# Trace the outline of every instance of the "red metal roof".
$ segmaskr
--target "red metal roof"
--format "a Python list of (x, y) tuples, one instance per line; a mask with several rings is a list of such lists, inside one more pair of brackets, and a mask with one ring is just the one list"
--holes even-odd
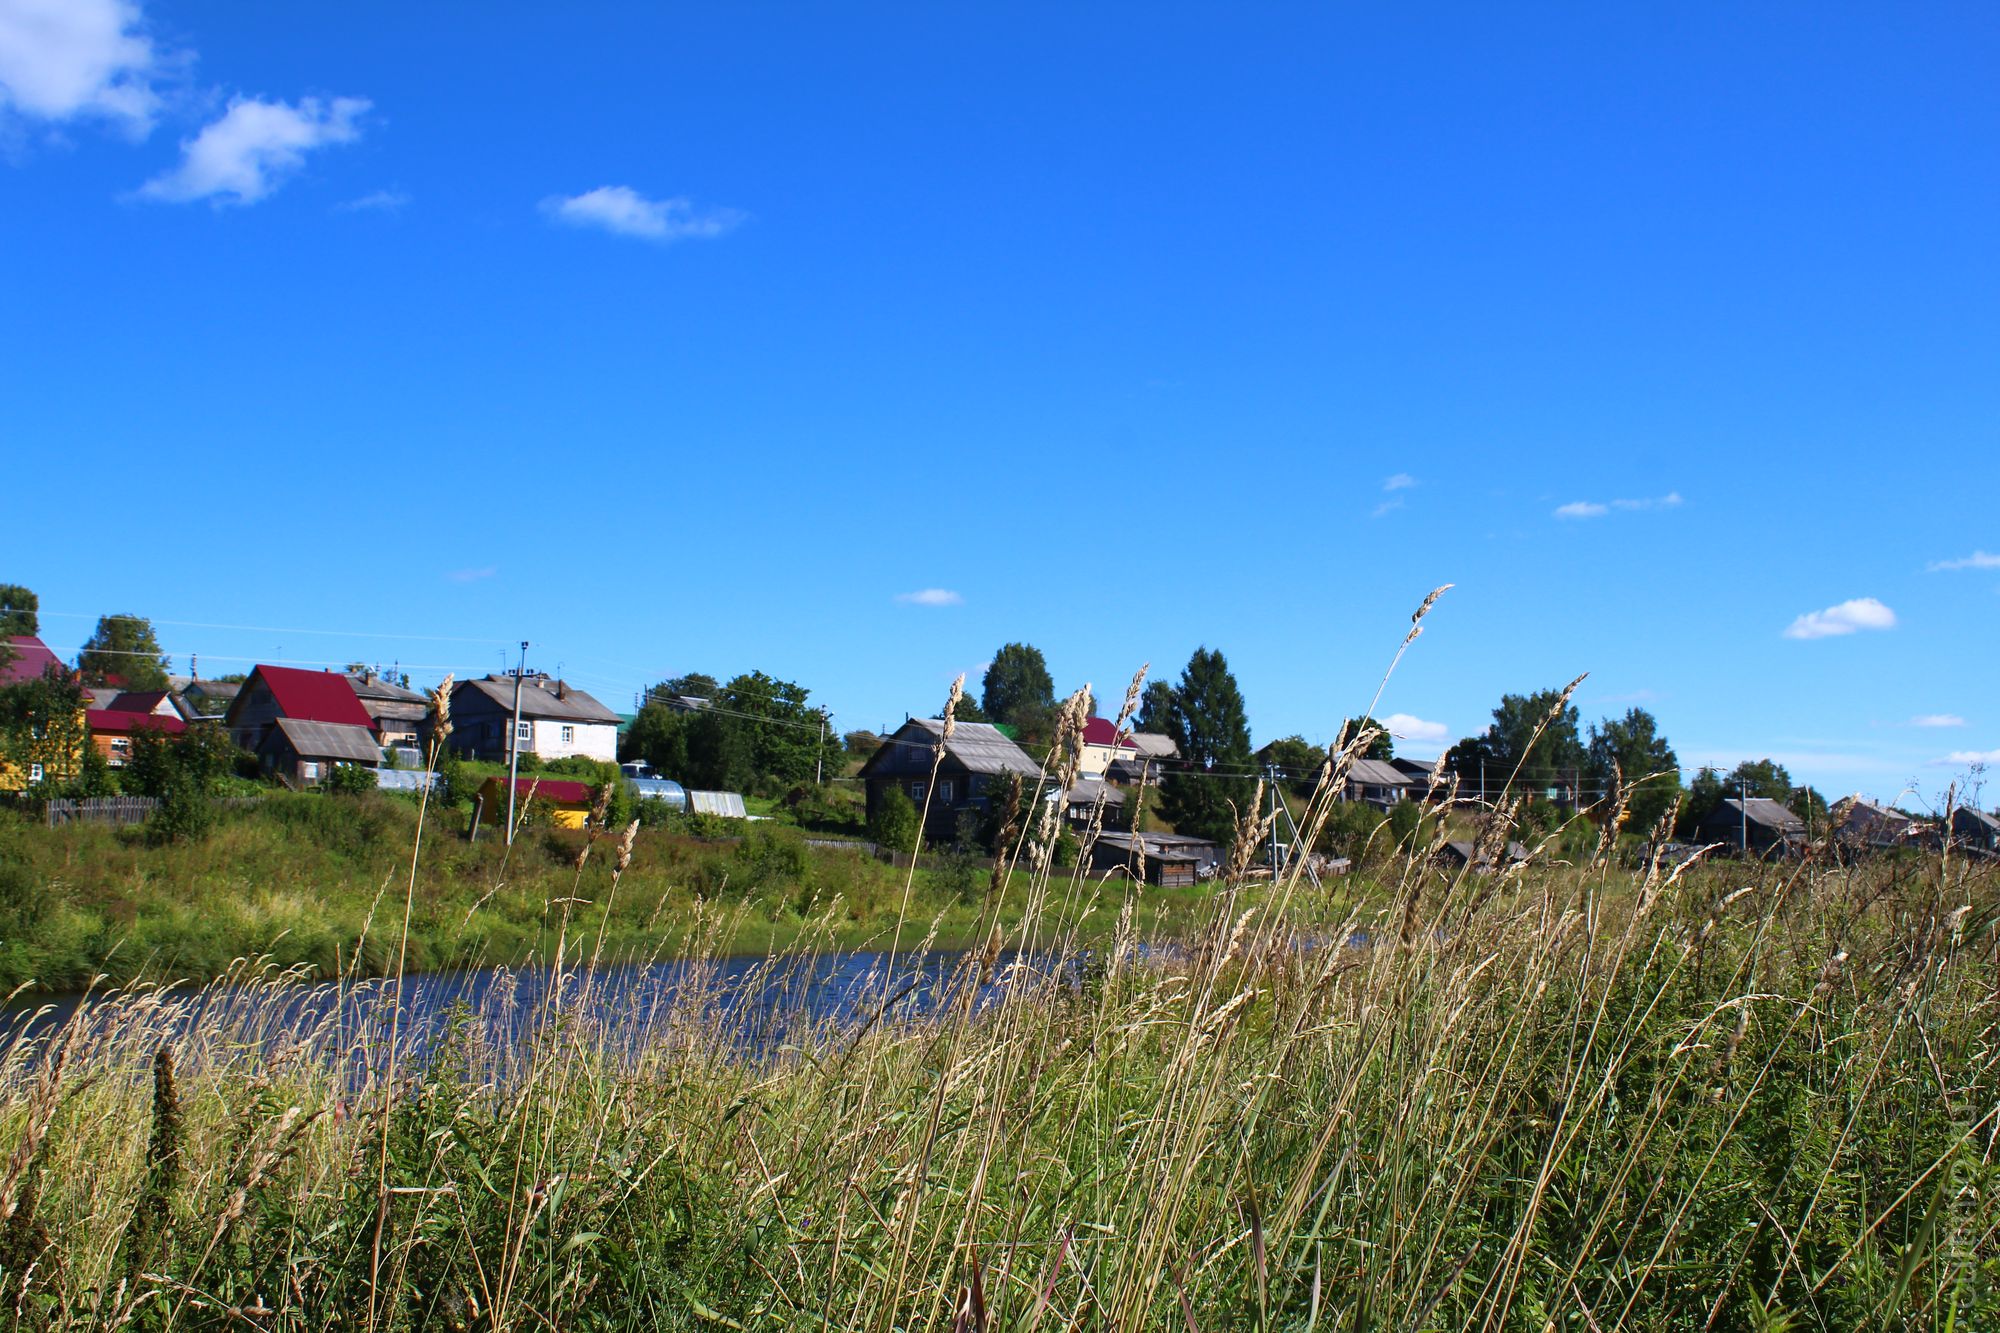
[(156, 731), (168, 734), (177, 734), (185, 731), (187, 724), (180, 718), (140, 712), (116, 711), (108, 709), (86, 711), (86, 722), (91, 732), (107, 734), (129, 734), (139, 731)]
[(107, 711), (138, 713), (153, 713), (168, 697), (167, 691), (161, 690), (144, 691), (124, 691), (115, 696), (106, 707)]
[(341, 725), (354, 725), (373, 730), (375, 725), (345, 674), (259, 664), (253, 669), (253, 680), (260, 677), (275, 699), (283, 717)]
[[(516, 779), (515, 787), (518, 797), (526, 798), (532, 785), (536, 799), (545, 799), (555, 804), (590, 806), (596, 798), (596, 789), (583, 782), (568, 780), (522, 777)], [(505, 792), (505, 783), (501, 778), (488, 778), (488, 784), (494, 786), (496, 791)]]
[(1084, 744), (1109, 747), (1115, 744), (1122, 749), (1136, 749), (1128, 735), (1122, 742), (1118, 739), (1117, 728), (1113, 722), (1102, 717), (1093, 716), (1087, 720), (1083, 734)]
[(20, 683), (40, 679), (49, 665), (61, 666), (61, 661), (36, 636), (10, 636), (7, 641), (12, 650), (12, 655), (4, 665), (0, 665), (0, 685)]

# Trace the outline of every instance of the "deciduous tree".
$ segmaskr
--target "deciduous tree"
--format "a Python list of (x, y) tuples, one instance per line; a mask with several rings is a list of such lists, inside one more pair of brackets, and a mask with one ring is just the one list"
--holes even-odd
[(1013, 726), (1024, 739), (1045, 740), (1055, 708), (1053, 681), (1041, 651), (1029, 644), (1007, 643), (999, 649), (983, 675), (980, 708), (991, 722)]
[(77, 662), (87, 684), (102, 685), (117, 677), (127, 689), (150, 690), (166, 688), (168, 663), (150, 622), (146, 617), (131, 615), (107, 615), (99, 619), (96, 629), (83, 646)]

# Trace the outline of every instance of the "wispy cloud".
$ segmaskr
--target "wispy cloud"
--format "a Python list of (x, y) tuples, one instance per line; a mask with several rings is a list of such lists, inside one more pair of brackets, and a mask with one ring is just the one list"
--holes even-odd
[(398, 212), (410, 203), (410, 195), (399, 190), (383, 189), (334, 205), (337, 212)]
[(2000, 766), (2000, 749), (1982, 751), (1962, 750), (1953, 752), (1931, 762), (1932, 766), (1951, 767), (1965, 767), (1977, 764), (1987, 766)]
[(1828, 608), (1799, 616), (1784, 632), (1784, 638), (1807, 640), (1849, 635), (1862, 630), (1878, 631), (1891, 629), (1898, 623), (1895, 612), (1872, 596), (1849, 600)]
[(942, 588), (926, 588), (919, 590), (897, 594), (895, 600), (899, 603), (927, 607), (939, 607), (956, 606), (963, 603), (963, 596), (956, 591)]
[(153, 85), (160, 61), (152, 40), (143, 32), (140, 6), (127, 0), (0, 0), (0, 106), (24, 117), (51, 122), (92, 118), (110, 121), (138, 138), (150, 131), (161, 101)]
[(1416, 487), (1419, 483), (1411, 474), (1400, 472), (1385, 479), (1382, 485), (1383, 492), (1393, 492)]
[(1381, 720), (1383, 726), (1395, 739), (1423, 743), (1442, 743), (1450, 738), (1450, 731), (1445, 723), (1425, 720), (1406, 713), (1394, 713)]
[(1392, 512), (1405, 508), (1405, 502), (1400, 496), (1379, 502), (1371, 512), (1371, 518), (1380, 518)]
[(459, 583), (469, 583), (492, 578), (498, 573), (497, 566), (489, 565), (481, 567), (462, 569), (449, 572), (446, 576), (448, 580)]
[(1955, 728), (1967, 725), (1966, 719), (1958, 715), (1946, 713), (1920, 715), (1912, 718), (1909, 725), (1920, 728)]
[(2000, 569), (2000, 554), (1989, 553), (1982, 549), (1973, 551), (1969, 556), (1932, 562), (1926, 567), (1929, 572)]
[(1577, 501), (1558, 506), (1552, 513), (1556, 518), (1569, 520), (1601, 518), (1615, 511), (1632, 512), (1677, 508), (1683, 503), (1683, 497), (1676, 491), (1663, 496), (1634, 499), (1614, 499), (1607, 502)]
[(664, 244), (687, 239), (709, 239), (721, 236), (739, 224), (745, 216), (732, 208), (697, 211), (688, 198), (650, 199), (623, 185), (599, 187), (575, 196), (546, 198), (540, 206), (548, 216), (567, 225), (596, 229)]
[(265, 198), (302, 165), (306, 152), (327, 146), (352, 142), (360, 136), (358, 121), (372, 106), (366, 98), (342, 97), (326, 102), (309, 96), (295, 104), (251, 98), (234, 99), (223, 116), (204, 127), (193, 139), (182, 142), (183, 160), (178, 167), (147, 182), (138, 192), (141, 197), (171, 202), (211, 199), (220, 204), (251, 204)]

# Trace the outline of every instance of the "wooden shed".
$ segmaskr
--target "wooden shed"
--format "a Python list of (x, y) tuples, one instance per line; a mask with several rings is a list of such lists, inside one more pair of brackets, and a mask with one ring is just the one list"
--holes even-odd
[[(522, 803), (530, 801), (548, 813), (552, 822), (560, 828), (585, 829), (597, 793), (590, 785), (580, 781), (529, 777), (517, 777), (515, 784), (518, 819)], [(506, 780), (498, 775), (487, 779), (479, 790), (483, 819), (498, 826), (504, 823), (507, 809)]]

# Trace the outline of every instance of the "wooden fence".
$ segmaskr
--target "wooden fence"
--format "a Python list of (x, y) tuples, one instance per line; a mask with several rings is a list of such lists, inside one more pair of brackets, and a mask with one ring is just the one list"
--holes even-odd
[(103, 798), (69, 799), (50, 799), (46, 805), (46, 823), (51, 827), (74, 823), (98, 823), (116, 825), (129, 825), (143, 822), (158, 808), (160, 800), (150, 797), (119, 796)]

